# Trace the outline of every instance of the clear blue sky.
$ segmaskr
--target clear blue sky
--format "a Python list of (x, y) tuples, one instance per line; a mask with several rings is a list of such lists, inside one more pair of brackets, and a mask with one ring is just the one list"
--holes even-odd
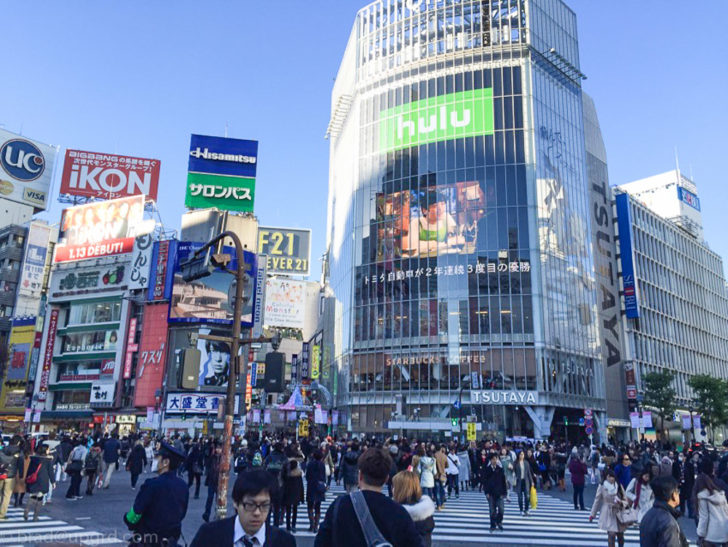
[[(182, 214), (190, 132), (223, 136), (226, 123), (231, 137), (260, 140), (255, 211), (262, 224), (313, 229), (312, 270), (316, 279), (325, 242), (329, 142), (323, 139), (328, 122), (331, 87), (357, 10), (367, 3), (363, 0), (171, 1), (140, 2), (59, 1), (27, 2), (6, 0), (2, 5), (4, 59), (0, 85), (0, 122), (7, 129), (60, 147), (156, 158), (162, 161), (159, 204), (166, 228), (178, 228)], [(720, 22), (728, 19), (728, 1), (706, 0), (697, 8), (676, 0), (649, 0), (637, 3), (572, 0), (567, 2), (578, 15), (582, 70), (588, 77), (583, 86), (596, 102), (607, 148), (611, 184), (619, 184), (674, 168), (674, 148), (678, 149), (681, 169), (697, 183), (702, 204), (706, 238), (713, 249), (728, 258), (725, 169), (728, 117), (725, 95), (728, 65)], [(58, 220), (60, 207), (55, 204), (48, 217)]]

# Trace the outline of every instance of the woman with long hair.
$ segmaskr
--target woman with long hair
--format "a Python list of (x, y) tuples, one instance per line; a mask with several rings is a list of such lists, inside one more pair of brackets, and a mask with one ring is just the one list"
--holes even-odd
[(435, 478), (434, 478), (436, 470), (436, 463), (431, 449), (425, 450), (424, 446), (420, 446), (418, 450), (418, 454), (421, 454), (418, 464), (418, 474), (420, 478), (420, 485), (423, 492), (431, 498), (434, 497)]
[(535, 477), (530, 464), (526, 458), (526, 454), (522, 449), (517, 456), (516, 461), (513, 465), (514, 471), (515, 488), (518, 501), (520, 514), (527, 517), (530, 504), (530, 491), (535, 482)]
[(435, 504), (429, 496), (423, 495), (419, 480), (416, 474), (410, 471), (401, 471), (394, 476), (392, 480), (393, 488), (393, 499), (404, 507), (414, 522), (417, 530), (422, 538), (425, 547), (430, 547), (432, 544), (432, 533), (435, 527), (434, 515), (435, 509)]
[(282, 470), (283, 494), (283, 505), (285, 509), (286, 526), (286, 530), (295, 534), (298, 509), (298, 505), (304, 501), (303, 474), (297, 459), (291, 458)]
[(607, 532), (608, 536), (608, 547), (615, 547), (615, 541), (621, 547), (624, 545), (624, 531), (627, 527), (622, 525), (617, 518), (617, 512), (628, 507), (629, 501), (626, 497), (623, 487), (618, 483), (616, 475), (612, 469), (606, 471), (604, 480), (598, 487), (589, 518), (590, 523), (599, 511), (599, 517), (598, 524), (600, 529)]
[(640, 475), (631, 480), (625, 492), (628, 499), (632, 502), (632, 506), (638, 511), (638, 524), (641, 523), (643, 517), (652, 507), (654, 503), (654, 495), (650, 485), (652, 478), (651, 467), (647, 466), (642, 471)]
[(724, 547), (728, 545), (728, 503), (724, 492), (716, 485), (713, 475), (713, 462), (706, 456), (699, 464), (700, 472), (696, 480), (693, 492), (693, 506), (697, 509), (698, 519), (697, 534), (699, 538), (699, 545), (706, 547)]

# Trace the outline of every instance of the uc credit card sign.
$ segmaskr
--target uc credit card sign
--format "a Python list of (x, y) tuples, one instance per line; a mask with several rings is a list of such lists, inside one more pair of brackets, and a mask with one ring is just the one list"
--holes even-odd
[(187, 186), (185, 201), (186, 206), (192, 208), (216, 207), (223, 210), (252, 212), (254, 207), (254, 196), (258, 149), (258, 141), (209, 136), (192, 134), (190, 143)]

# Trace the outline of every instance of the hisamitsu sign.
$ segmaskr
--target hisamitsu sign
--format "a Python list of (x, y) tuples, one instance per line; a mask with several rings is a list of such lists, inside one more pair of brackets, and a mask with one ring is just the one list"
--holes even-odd
[(538, 404), (538, 392), (533, 391), (490, 390), (470, 391), (471, 403), (478, 404), (484, 404), (495, 405), (499, 404), (506, 405), (521, 405), (519, 404), (529, 405)]

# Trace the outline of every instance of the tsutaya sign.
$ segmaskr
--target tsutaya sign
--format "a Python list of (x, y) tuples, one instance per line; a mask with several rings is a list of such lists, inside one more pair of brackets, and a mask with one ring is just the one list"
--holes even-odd
[(534, 391), (493, 390), (483, 390), (479, 391), (470, 391), (471, 403), (478, 404), (493, 404), (516, 405), (520, 404), (529, 405), (533, 405), (538, 404), (538, 393)]
[(479, 135), (494, 134), (494, 120), (493, 91), (491, 87), (448, 94), (404, 104), (381, 112), (379, 130), (379, 152), (393, 151), (434, 142), (442, 141)]

